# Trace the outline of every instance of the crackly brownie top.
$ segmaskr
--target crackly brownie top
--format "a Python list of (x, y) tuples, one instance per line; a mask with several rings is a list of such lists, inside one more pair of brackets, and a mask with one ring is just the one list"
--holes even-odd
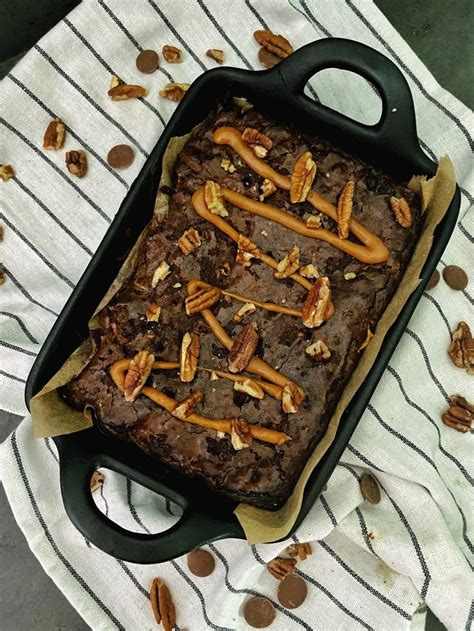
[(75, 406), (94, 405), (100, 429), (134, 442), (169, 465), (206, 479), (209, 484), (238, 500), (272, 508), (285, 501), (315, 444), (322, 437), (343, 389), (381, 315), (396, 288), (412, 252), (421, 224), (419, 205), (412, 192), (383, 173), (322, 140), (265, 118), (255, 111), (234, 107), (211, 114), (177, 157), (168, 216), (152, 219), (128, 280), (100, 315), (101, 329), (96, 332), (97, 352), (80, 376), (68, 386), (67, 396)]

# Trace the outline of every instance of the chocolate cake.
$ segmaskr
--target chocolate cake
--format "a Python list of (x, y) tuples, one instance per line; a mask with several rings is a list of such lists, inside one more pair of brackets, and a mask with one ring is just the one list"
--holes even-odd
[(97, 426), (106, 433), (135, 444), (170, 467), (204, 479), (210, 487), (237, 501), (275, 510), (287, 500), (309, 456), (323, 435), (342, 392), (410, 260), (423, 221), (418, 200), (408, 187), (326, 141), (268, 119), (252, 109), (244, 112), (236, 106), (222, 106), (207, 118), (177, 157), (172, 190), (163, 190), (169, 197), (169, 216), (152, 218), (138, 252), (129, 278), (99, 316), (101, 327), (93, 332), (98, 349), (85, 369), (64, 390), (64, 395), (73, 407), (94, 406)]

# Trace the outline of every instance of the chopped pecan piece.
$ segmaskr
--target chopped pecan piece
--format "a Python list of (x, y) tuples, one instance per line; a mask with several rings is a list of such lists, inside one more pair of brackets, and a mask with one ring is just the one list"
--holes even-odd
[(0, 243), (2, 243), (4, 238), (4, 230), (2, 226), (0, 226)]
[(200, 391), (196, 391), (188, 396), (181, 402), (177, 404), (173, 410), (172, 415), (179, 419), (184, 420), (192, 413), (197, 404), (203, 400), (204, 394)]
[(163, 88), (165, 89), (160, 90), (159, 95), (164, 98), (177, 102), (181, 101), (190, 87), (190, 83), (169, 83)]
[(236, 257), (236, 262), (241, 265), (248, 268), (251, 264), (251, 258), (258, 258), (261, 254), (259, 249), (256, 244), (252, 242), (249, 238), (243, 235), (239, 235), (238, 243), (238, 247)]
[(306, 220), (306, 226), (311, 229), (320, 229), (321, 227), (321, 216), (319, 215), (310, 215)]
[(162, 53), (165, 60), (169, 63), (181, 63), (182, 59), (182, 51), (178, 48), (174, 46), (168, 45), (164, 45), (162, 48)]
[(182, 339), (180, 354), (180, 380), (183, 382), (191, 382), (194, 378), (197, 370), (200, 351), (200, 340), (198, 334), (186, 332)]
[(6, 275), (3, 268), (0, 265), (0, 285), (2, 285), (4, 284), (6, 279)]
[(153, 364), (155, 360), (154, 355), (145, 350), (137, 353), (132, 359), (124, 380), (124, 392), (125, 400), (129, 402), (133, 402), (140, 392), (151, 373)]
[(272, 147), (273, 143), (271, 139), (265, 134), (254, 128), (245, 128), (242, 134), (242, 140), (246, 143), (252, 147), (256, 155), (261, 158), (265, 157), (268, 152)]
[(185, 307), (187, 315), (192, 315), (200, 312), (205, 309), (208, 309), (219, 301), (221, 293), (220, 289), (216, 287), (210, 287), (208, 288), (203, 288), (190, 296), (187, 297), (185, 301)]
[(239, 450), (250, 447), (252, 443), (252, 435), (249, 428), (248, 424), (245, 420), (241, 419), (233, 419), (231, 422), (231, 443), (235, 450)]
[(413, 220), (410, 208), (404, 197), (398, 198), (391, 196), (390, 199), (390, 204), (391, 208), (396, 220), (402, 228), (408, 228), (412, 226)]
[(248, 111), (253, 108), (253, 104), (252, 104), (244, 97), (232, 97), (233, 102), (237, 107), (241, 108), (241, 113), (244, 113)]
[(474, 374), (474, 341), (469, 327), (467, 323), (460, 321), (456, 329), (452, 334), (452, 340), (448, 348), (448, 353), (452, 361), (456, 366), (467, 370), (468, 374)]
[(317, 267), (313, 264), (307, 264), (309, 265), (302, 266), (298, 271), (299, 274), (304, 277), (310, 279), (315, 279), (319, 278), (319, 272)]
[(166, 261), (162, 261), (158, 266), (155, 271), (152, 278), (151, 285), (154, 289), (162, 279), (163, 280), (169, 275), (170, 271), (170, 267)]
[(312, 554), (312, 548), (309, 542), (304, 543), (298, 543), (290, 545), (287, 549), (287, 553), (288, 553), (290, 557), (294, 558), (298, 555), (301, 561), (307, 560), (305, 559)]
[(234, 390), (245, 393), (254, 398), (261, 400), (264, 398), (264, 392), (259, 384), (250, 379), (246, 379), (242, 382), (234, 382)]
[(65, 126), (63, 121), (59, 118), (55, 118), (54, 120), (50, 121), (44, 135), (43, 148), (48, 149), (58, 150), (62, 148), (64, 144), (65, 136)]
[(349, 235), (352, 212), (354, 194), (355, 190), (355, 181), (351, 180), (347, 182), (338, 198), (337, 208), (337, 212), (338, 234), (341, 239), (347, 239)]
[(295, 245), (285, 257), (278, 263), (277, 270), (274, 274), (275, 278), (279, 279), (283, 279), (287, 278), (293, 274), (298, 270), (299, 266), (299, 260), (300, 252), (299, 247)]
[(254, 39), (263, 47), (282, 59), (288, 57), (294, 50), (288, 40), (281, 35), (275, 34), (267, 30), (258, 30), (254, 32)]
[(219, 184), (215, 182), (208, 180), (205, 185), (204, 190), (204, 196), (206, 205), (208, 209), (212, 214), (217, 215), (223, 217), (227, 217), (229, 214), (225, 207), (222, 194), (221, 188)]
[(259, 195), (259, 200), (262, 201), (266, 198), (273, 194), (277, 189), (276, 185), (275, 185), (271, 179), (265, 178), (262, 183), (260, 187), (260, 188), (262, 192), (260, 196)]
[(331, 353), (329, 349), (322, 339), (318, 339), (317, 341), (307, 347), (305, 352), (311, 357), (318, 361), (326, 361), (330, 359)]
[(282, 408), (285, 413), (296, 413), (298, 410), (303, 400), (303, 395), (297, 385), (291, 382), (284, 386), (282, 394)]
[(220, 165), (226, 172), (232, 173), (236, 171), (236, 168), (234, 164), (228, 159), (222, 159)]
[(349, 281), (355, 279), (357, 275), (356, 274), (355, 272), (348, 272), (344, 274), (344, 279)]
[(120, 83), (109, 89), (108, 94), (112, 99), (114, 101), (119, 101), (143, 97), (147, 95), (148, 91), (141, 86), (130, 84)]
[(281, 580), (289, 574), (294, 572), (296, 568), (296, 559), (292, 558), (287, 558), (277, 557), (269, 562), (267, 565), (267, 569), (277, 580)]
[(224, 263), (222, 267), (218, 268), (215, 270), (216, 276), (218, 279), (222, 276), (225, 277), (229, 276), (230, 272), (231, 272), (231, 268), (230, 264), (228, 262)]
[(103, 474), (99, 471), (95, 470), (90, 480), (90, 487), (91, 493), (93, 493), (100, 489), (103, 485), (105, 478)]
[(14, 176), (14, 171), (11, 165), (1, 165), (0, 163), (0, 179), (1, 179), (5, 182), (6, 182), (11, 178)]
[(114, 75), (112, 75), (110, 85), (110, 89), (112, 89), (120, 85), (123, 85), (124, 83), (118, 76)]
[(184, 232), (178, 241), (178, 245), (181, 250), (185, 256), (188, 256), (192, 251), (196, 249), (200, 246), (202, 242), (199, 234), (197, 230), (192, 227)]
[(73, 150), (66, 152), (65, 162), (69, 172), (78, 177), (81, 178), (86, 174), (88, 166), (86, 153), (82, 150)]
[(300, 156), (296, 162), (291, 177), (290, 200), (293, 203), (297, 203), (305, 201), (314, 181), (316, 174), (316, 163), (313, 161), (311, 152), (307, 151)]
[(146, 315), (147, 321), (152, 322), (157, 322), (159, 319), (161, 312), (161, 307), (159, 306), (155, 303), (151, 303), (149, 308), (146, 313)]
[(224, 53), (222, 50), (218, 49), (211, 49), (207, 50), (206, 55), (216, 61), (217, 63), (222, 65), (224, 62)]
[(254, 354), (258, 343), (259, 338), (256, 324), (253, 322), (244, 326), (234, 340), (229, 356), (228, 362), (230, 372), (235, 373), (239, 373), (246, 369)]
[(450, 408), (441, 416), (444, 424), (460, 432), (465, 433), (469, 432), (474, 418), (474, 405), (469, 403), (465, 398), (460, 395), (453, 395), (450, 399)]
[(157, 624), (162, 624), (164, 631), (172, 631), (176, 624), (176, 616), (175, 609), (169, 589), (163, 581), (158, 578), (154, 578), (152, 584), (150, 592), (150, 600), (154, 616)]
[(240, 322), (245, 316), (256, 312), (256, 308), (255, 304), (248, 302), (247, 302), (237, 311), (233, 318), (236, 322)]
[(369, 326), (367, 330), (367, 335), (365, 340), (359, 348), (358, 351), (359, 352), (364, 349), (368, 346), (371, 340), (374, 336), (374, 335), (371, 331)]
[(302, 320), (305, 327), (312, 328), (317, 328), (324, 322), (330, 319), (334, 313), (334, 306), (332, 300), (332, 293), (330, 287), (330, 280), (326, 277), (320, 277), (314, 284), (308, 293), (302, 311)]
[(218, 375), (217, 374), (214, 370), (211, 370), (210, 375), (210, 381), (215, 381), (219, 379)]

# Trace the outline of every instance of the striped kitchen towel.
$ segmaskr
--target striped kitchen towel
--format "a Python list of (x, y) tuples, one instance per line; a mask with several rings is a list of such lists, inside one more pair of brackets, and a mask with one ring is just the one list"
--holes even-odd
[[(267, 28), (287, 36), (296, 48), (319, 38), (336, 36), (357, 39), (381, 51), (401, 67), (413, 91), (421, 146), (433, 160), (446, 153), (453, 158), (463, 200), (458, 225), (439, 267), (457, 263), (470, 271), (471, 281), (465, 291), (453, 291), (442, 280), (434, 290), (425, 293), (336, 471), (296, 535), (298, 541), (312, 541), (313, 555), (297, 566), (308, 587), (308, 599), (297, 609), (289, 610), (278, 604), (275, 580), (264, 567), (286, 544), (248, 546), (245, 542), (230, 540), (209, 545), (217, 567), (211, 576), (199, 579), (190, 573), (184, 557), (159, 566), (139, 566), (114, 559), (93, 548), (70, 524), (61, 505), (56, 452), (51, 440), (34, 440), (29, 417), (0, 449), (2, 481), (17, 520), (42, 566), (94, 630), (155, 628), (147, 593), (154, 575), (165, 579), (174, 597), (179, 629), (246, 629), (242, 609), (249, 596), (262, 594), (274, 602), (277, 612), (272, 630), (360, 629), (397, 630), (422, 627), (427, 604), (449, 629), (471, 629), (473, 617), (472, 554), (473, 550), (472, 433), (462, 434), (442, 424), (440, 418), (453, 392), (472, 396), (472, 376), (452, 365), (446, 354), (451, 332), (462, 319), (474, 325), (472, 306), (474, 217), (473, 114), (456, 99), (444, 91), (370, 0), (235, 0), (230, 4), (215, 0), (133, 0), (86, 0), (45, 36), (7, 76), (0, 85), (0, 163), (14, 165), (15, 177), (0, 186), (0, 224), (5, 229), (0, 258), (7, 279), (0, 289), (0, 408), (24, 414), (23, 387), (38, 349), (111, 222), (119, 206), (174, 110), (174, 104), (158, 97), (158, 92), (168, 81), (189, 82), (216, 63), (204, 55), (208, 48), (224, 49), (228, 65), (258, 70), (258, 47), (251, 34), (257, 29)], [(158, 531), (176, 520), (174, 507), (108, 470), (103, 488), (95, 494), (99, 507), (120, 524), (140, 532)], [(310, 92), (328, 105), (366, 123), (376, 122), (381, 107), (375, 94), (359, 77), (328, 69), (312, 79)], [(78, 181), (65, 170), (63, 152), (45, 152), (41, 146), (43, 131), (53, 116), (60, 116), (67, 124), (66, 150), (84, 148), (90, 161), (87, 177)], [(160, 49), (164, 43), (183, 49), (184, 62), (176, 67), (164, 63), (153, 75), (138, 75), (134, 59), (142, 49)], [(147, 98), (117, 103), (106, 97), (112, 73), (150, 89)], [(109, 167), (105, 158), (111, 146), (121, 143), (132, 145), (137, 156), (131, 168), (118, 172)], [(367, 471), (378, 479), (383, 495), (377, 506), (363, 501), (358, 479)]]

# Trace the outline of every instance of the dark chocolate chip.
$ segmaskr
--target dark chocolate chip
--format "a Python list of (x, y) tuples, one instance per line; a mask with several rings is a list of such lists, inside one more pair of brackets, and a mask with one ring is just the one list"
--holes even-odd
[(160, 190), (163, 194), (170, 195), (174, 192), (173, 191), (170, 187), (166, 185), (162, 185), (160, 188)]
[(171, 388), (167, 386), (164, 386), (160, 388), (163, 393), (167, 396), (171, 398), (175, 398), (175, 391)]
[(136, 60), (136, 66), (140, 72), (147, 74), (151, 74), (158, 68), (159, 64), (159, 56), (157, 52), (153, 50), (142, 50), (139, 54)]
[(268, 50), (262, 46), (258, 53), (258, 58), (260, 62), (263, 66), (267, 68), (271, 68), (279, 63), (280, 63), (281, 59), (279, 57)]
[(363, 474), (360, 479), (360, 486), (362, 494), (365, 500), (372, 504), (379, 504), (381, 497), (380, 489), (376, 480), (372, 475), (368, 474)]
[(201, 577), (207, 577), (215, 570), (215, 561), (213, 556), (208, 551), (201, 549), (196, 549), (187, 555), (187, 562), (190, 572), (196, 576)]
[(251, 398), (248, 394), (241, 392), (237, 391), (233, 391), (233, 400), (234, 404), (238, 407), (241, 407), (249, 402)]
[(438, 270), (435, 270), (432, 275), (427, 284), (425, 289), (428, 291), (434, 288), (439, 282), (440, 278), (440, 274)]
[(307, 594), (307, 586), (305, 581), (299, 576), (292, 574), (288, 574), (280, 583), (278, 589), (278, 600), (286, 609), (293, 609), (298, 607), (305, 601)]
[(244, 618), (249, 625), (255, 628), (264, 628), (270, 626), (274, 620), (276, 613), (273, 604), (267, 599), (263, 597), (255, 597), (246, 602), (244, 609)]
[(448, 286), (456, 290), (463, 290), (467, 287), (468, 283), (468, 277), (465, 271), (461, 268), (455, 265), (449, 265), (443, 269), (443, 277)]
[(113, 147), (109, 152), (107, 156), (107, 161), (109, 165), (115, 169), (121, 169), (129, 167), (132, 163), (134, 159), (135, 155), (134, 150), (128, 145), (124, 144), (120, 144)]

